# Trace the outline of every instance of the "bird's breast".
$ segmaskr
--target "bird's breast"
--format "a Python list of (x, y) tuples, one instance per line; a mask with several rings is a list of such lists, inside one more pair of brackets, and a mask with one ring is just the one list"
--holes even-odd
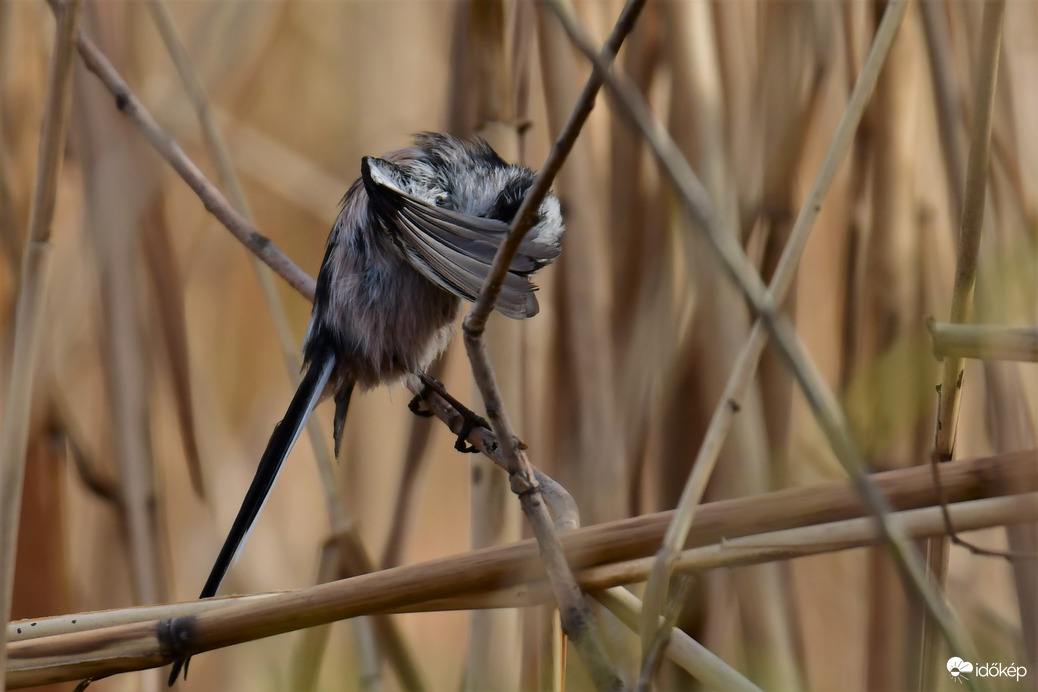
[(336, 274), (331, 281), (329, 308), (321, 317), (326, 323), (321, 326), (332, 334), (337, 347), (338, 374), (344, 381), (353, 381), (364, 387), (372, 387), (405, 374), (423, 370), (449, 343), (460, 306), (458, 298), (429, 281), (404, 260), (387, 237), (367, 238), (365, 252), (350, 255), (335, 267)]

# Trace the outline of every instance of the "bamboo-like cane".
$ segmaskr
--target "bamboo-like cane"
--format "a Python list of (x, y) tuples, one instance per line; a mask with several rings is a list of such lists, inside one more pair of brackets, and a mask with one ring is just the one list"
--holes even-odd
[[(0, 624), (10, 619), (16, 551), (35, 369), (46, 302), (52, 226), (58, 182), (62, 166), (70, 107), (74, 42), (78, 27), (81, 5), (80, 0), (68, 0), (56, 14), (57, 23), (53, 53), (51, 59), (31, 213), (21, 272), (15, 323), (14, 349), (3, 422), (0, 426)], [(0, 692), (5, 688), (7, 628), (0, 635)]]
[(963, 358), (1031, 362), (1038, 362), (1038, 327), (1008, 327), (997, 325), (963, 324), (939, 322), (929, 319), (926, 324), (932, 335), (935, 355), (940, 358)]
[[(751, 497), (705, 504), (681, 559), (683, 569), (691, 571), (742, 564), (744, 554), (759, 550), (767, 560), (806, 554), (800, 549), (838, 543), (844, 547), (855, 547), (857, 539), (876, 535), (874, 530), (832, 529), (839, 524), (856, 525), (868, 514), (846, 481), (834, 481), (807, 488), (784, 490)], [(457, 595), (434, 600), (418, 583), (405, 604), (391, 607), (394, 612), (533, 604), (552, 597), (539, 568), (533, 541), (527, 541), (397, 569), (417, 569), (426, 574), (463, 572), (470, 584), (485, 585), (471, 590), (479, 596)], [(674, 512), (662, 512), (576, 530), (563, 538), (568, 556), (588, 582), (601, 588), (644, 578), (651, 563), (650, 555)], [(1024, 497), (1038, 490), (1038, 470), (1033, 463), (1035, 449), (984, 458), (952, 462), (940, 467), (949, 502), (958, 507), (975, 500)], [(6, 633), (12, 643), (121, 625), (195, 615), (231, 605), (254, 603), (277, 594), (224, 597), (166, 605), (144, 606), (24, 620), (8, 624)], [(941, 497), (933, 485), (930, 470), (922, 465), (874, 475), (876, 481), (900, 512), (937, 508)], [(963, 526), (974, 528), (1001, 523), (999, 516), (984, 524), (980, 515)], [(534, 598), (524, 595), (524, 590), (540, 588), (543, 593)], [(485, 591), (503, 583), (510, 584), (503, 590)], [(470, 591), (462, 586), (458, 594)]]
[[(192, 629), (192, 647), (215, 648), (359, 615), (386, 612), (528, 605), (554, 598), (532, 540), (284, 593), (76, 615), (13, 623), (11, 685), (22, 686), (159, 666), (171, 657), (185, 655), (178, 642), (180, 628)], [(700, 546), (681, 553), (677, 569), (691, 571), (755, 564), (879, 543), (885, 538), (846, 482), (833, 482), (818, 488), (790, 490), (703, 506), (701, 516), (707, 523), (694, 539)], [(1038, 473), (1030, 463), (1033, 451), (973, 461), (948, 463), (947, 485), (954, 500), (1003, 493), (1016, 495), (954, 503), (950, 508), (955, 524), (965, 530), (1034, 520), (1038, 515)], [(652, 564), (651, 552), (667, 524), (667, 512), (574, 531), (564, 539), (576, 564), (601, 558), (601, 549), (610, 550), (606, 564), (580, 571), (580, 583), (587, 589), (604, 589), (646, 579)], [(927, 506), (898, 513), (912, 537), (940, 536), (946, 529), (936, 490), (927, 483), (929, 470), (923, 466), (878, 475), (896, 505), (922, 503)], [(516, 587), (502, 592), (497, 585), (511, 581)], [(988, 485), (978, 480), (990, 473)]]

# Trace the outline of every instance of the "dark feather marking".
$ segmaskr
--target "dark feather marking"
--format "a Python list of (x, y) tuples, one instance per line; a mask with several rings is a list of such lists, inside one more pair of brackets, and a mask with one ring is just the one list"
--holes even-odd
[(335, 396), (335, 411), (333, 425), (334, 455), (337, 460), (340, 457), (341, 445), (345, 421), (354, 387), (352, 382), (340, 390)]
[[(252, 481), (199, 598), (209, 598), (216, 594), (238, 551), (247, 537), (267, 498), (281, 468), (324, 389), (335, 364), (335, 353), (326, 351), (314, 357), (281, 422), (276, 425)], [(174, 665), (169, 681), (170, 686), (174, 683), (180, 670), (179, 661)], [(182, 663), (186, 670), (188, 658)]]

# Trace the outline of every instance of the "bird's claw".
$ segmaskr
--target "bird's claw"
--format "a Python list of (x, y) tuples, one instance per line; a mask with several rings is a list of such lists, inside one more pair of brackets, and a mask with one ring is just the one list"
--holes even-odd
[(422, 392), (413, 397), (408, 404), (408, 409), (414, 414), (421, 417), (430, 417), (434, 416), (434, 412), (431, 409), (423, 408), (424, 397), (429, 391), (428, 387), (424, 387)]
[(458, 410), (464, 418), (463, 423), (458, 435), (454, 446), (457, 451), (464, 453), (479, 453), (480, 451), (476, 446), (468, 442), (467, 438), (472, 431), (478, 427), (484, 428), (490, 430), (490, 426), (486, 419), (468, 409)]

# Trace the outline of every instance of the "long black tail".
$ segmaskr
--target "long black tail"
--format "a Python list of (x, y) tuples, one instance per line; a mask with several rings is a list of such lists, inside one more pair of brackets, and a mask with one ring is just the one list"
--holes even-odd
[[(275, 427), (259, 464), (255, 475), (203, 589), (199, 598), (208, 598), (216, 595), (220, 585), (245, 542), (257, 517), (263, 508), (284, 461), (293, 447), (312, 411), (323, 393), (335, 364), (335, 355), (327, 354), (311, 362), (293, 398), (283, 419)], [(186, 677), (189, 659), (174, 661), (168, 683), (172, 687), (183, 668)]]

